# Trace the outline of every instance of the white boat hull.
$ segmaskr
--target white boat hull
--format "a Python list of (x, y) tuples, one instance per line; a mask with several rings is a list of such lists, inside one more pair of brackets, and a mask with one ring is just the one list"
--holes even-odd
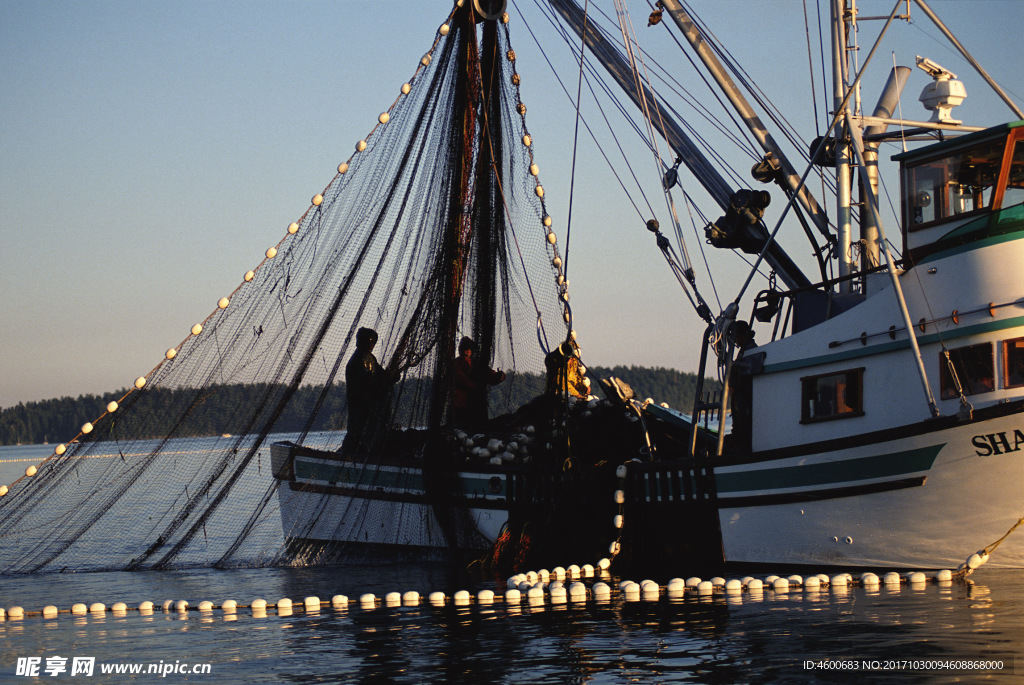
[[(954, 419), (940, 420), (943, 428), (895, 438), (890, 430), (876, 436), (885, 439), (842, 448), (835, 444), (797, 456), (715, 468), (721, 529), (726, 558), (729, 562), (815, 566), (864, 567), (955, 568), (975, 552), (1001, 538), (1024, 513), (1024, 417), (1019, 406), (1013, 414), (993, 408), (1001, 416), (957, 424)], [(1009, 536), (991, 557), (991, 566), (1024, 567), (1024, 535)]]

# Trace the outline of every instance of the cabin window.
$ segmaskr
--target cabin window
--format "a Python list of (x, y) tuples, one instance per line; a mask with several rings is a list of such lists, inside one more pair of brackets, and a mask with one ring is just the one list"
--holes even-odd
[(960, 396), (956, 381), (958, 380), (965, 396), (994, 391), (994, 373), (992, 343), (984, 343), (948, 350), (949, 358), (947, 362), (945, 352), (940, 352), (940, 365), (941, 399), (953, 399)]
[(807, 423), (859, 416), (863, 416), (863, 386), (862, 382), (864, 367), (845, 371), (802, 378), (802, 414), (801, 423)]
[(1024, 337), (1003, 341), (1003, 354), (1004, 370), (1003, 379), (1005, 388), (1013, 388), (1024, 387)]
[(1010, 166), (1007, 185), (1005, 189), (1001, 207), (1006, 208), (1024, 204), (1024, 140), (1020, 140), (1016, 142)]
[(906, 201), (910, 230), (926, 225), (989, 208), (1000, 171), (1005, 142), (1004, 138), (997, 141), (985, 143), (953, 155), (925, 162), (907, 169)]

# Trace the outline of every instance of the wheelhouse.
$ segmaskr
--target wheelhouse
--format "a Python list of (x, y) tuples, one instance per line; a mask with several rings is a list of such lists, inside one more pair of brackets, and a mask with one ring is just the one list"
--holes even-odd
[(1006, 124), (895, 156), (901, 165), (904, 252), (915, 264), (934, 253), (962, 247), (979, 241), (1004, 240), (1024, 229), (1024, 120)]

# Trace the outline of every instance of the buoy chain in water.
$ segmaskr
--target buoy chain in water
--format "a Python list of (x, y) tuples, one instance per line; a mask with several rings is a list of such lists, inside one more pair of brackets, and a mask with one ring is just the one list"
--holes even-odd
[[(311, 595), (298, 602), (285, 597), (272, 604), (258, 598), (245, 605), (228, 599), (218, 605), (204, 600), (193, 606), (184, 600), (166, 600), (158, 604), (148, 600), (132, 607), (120, 601), (111, 605), (76, 603), (66, 610), (50, 605), (40, 610), (27, 610), (19, 606), (0, 608), (0, 621), (17, 620), (33, 617), (56, 618), (61, 614), (80, 616), (124, 615), (134, 611), (146, 617), (158, 611), (186, 615), (190, 612), (205, 614), (220, 611), (227, 616), (237, 614), (239, 610), (250, 610), (255, 617), (265, 617), (269, 608), (281, 616), (291, 616), (297, 608), (313, 615), (323, 608), (347, 610), (351, 603), (366, 611), (381, 607), (418, 606), (425, 602), (435, 607), (504, 604), (517, 607), (524, 601), (531, 605), (544, 604), (578, 604), (588, 601), (607, 602), (616, 597), (627, 602), (652, 599), (717, 595), (736, 596), (745, 592), (754, 597), (761, 597), (766, 589), (779, 596), (802, 591), (813, 592), (830, 588), (839, 594), (851, 587), (874, 589), (881, 587), (892, 588), (901, 586), (922, 587), (929, 583), (950, 584), (955, 580), (970, 584), (958, 571), (942, 570), (930, 575), (920, 572), (861, 573), (855, 576), (851, 573), (778, 576), (703, 579), (696, 577), (672, 579), (664, 586), (650, 580), (636, 582), (626, 579), (612, 585), (599, 580), (588, 587), (579, 579), (599, 577), (610, 580), (603, 558), (596, 569), (591, 565), (563, 567), (516, 574), (507, 580), (504, 596), (489, 589), (478, 590), (475, 596), (464, 589), (449, 596), (442, 592), (432, 592), (424, 597), (415, 591), (388, 593), (382, 598), (370, 593), (361, 594), (356, 601), (343, 594), (335, 595), (328, 601)], [(974, 560), (977, 565), (985, 562)]]

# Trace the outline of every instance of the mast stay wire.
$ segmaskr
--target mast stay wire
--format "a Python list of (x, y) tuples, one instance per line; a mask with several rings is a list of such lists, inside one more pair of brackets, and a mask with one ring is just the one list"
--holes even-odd
[(575, 106), (575, 118), (568, 204), (564, 261), (563, 266), (563, 273), (568, 280), (569, 250), (571, 233), (576, 164), (578, 147), (578, 138), (580, 119), (580, 109), (584, 71), (586, 41), (585, 37), (588, 18), (589, 0), (585, 0), (583, 12), (584, 18), (584, 34), (581, 38), (580, 45), (580, 68), (578, 78)]
[[(586, 118), (581, 115), (581, 121), (610, 170), (639, 217), (643, 218), (644, 214), (635, 201), (631, 192), (626, 186), (615, 166), (611, 162), (605, 149), (598, 139)], [(529, 23), (525, 21), (521, 10), (516, 6), (517, 12), (524, 23), (534, 42), (565, 95), (572, 101), (569, 92)], [(640, 187), (639, 181), (633, 172), (613, 131), (612, 136), (618, 145), (627, 167), (633, 176), (635, 184)], [(558, 33), (562, 33), (557, 23), (545, 14), (549, 21)], [(640, 192), (644, 198), (644, 202), (650, 207), (650, 203), (646, 200), (641, 187)], [(575, 47), (562, 35), (563, 39), (573, 48)], [(593, 94), (592, 88), (588, 79), (588, 86)], [(604, 115), (604, 111), (599, 106), (599, 111)], [(605, 115), (606, 124), (610, 125)]]
[[(626, 49), (627, 58), (642, 105), (642, 109), (652, 146), (653, 160), (660, 176), (664, 174), (664, 168), (668, 166), (661, 157), (658, 137), (655, 133), (651, 105), (658, 117), (664, 130), (664, 122), (657, 97), (657, 93), (650, 80), (648, 71), (641, 52), (639, 60), (631, 46), (638, 45), (631, 18), (622, 0), (616, 0), (615, 4), (618, 12), (620, 29)], [(648, 223), (648, 228), (658, 233), (658, 245), (683, 288), (692, 305), (703, 318), (710, 320), (710, 314), (705, 301), (699, 291), (685, 241), (679, 240), (683, 258), (683, 270), (680, 274), (675, 255), (671, 253), (671, 243), (658, 232), (656, 224)], [(671, 187), (662, 182), (665, 201), (677, 236), (681, 238), (678, 216), (671, 193)], [(654, 96), (653, 103), (648, 103), (644, 83)], [(693, 288), (693, 296), (690, 295), (689, 288)]]
[[(627, 113), (620, 99), (614, 95), (607, 82), (596, 73), (596, 68), (587, 60), (588, 75), (587, 80), (588, 86), (612, 136), (618, 146), (624, 161), (631, 173), (639, 191), (652, 215), (653, 210), (633, 170), (617, 136), (609, 121), (604, 107), (594, 91), (593, 80), (597, 81), (599, 88), (604, 91), (609, 100), (620, 112), (626, 121), (649, 148), (653, 147), (651, 141), (643, 136), (635, 122)], [(622, 179), (620, 175), (612, 164), (604, 147), (598, 140), (594, 130), (588, 122), (587, 117), (581, 113), (581, 120), (605, 161), (641, 219), (645, 218)], [(569, 38), (567, 29), (558, 21), (553, 18), (550, 8), (541, 4), (540, 0), (535, 0), (535, 4), (554, 30), (562, 39), (577, 60), (581, 60), (575, 40)], [(526, 22), (521, 10), (517, 6), (517, 12), (524, 23), (533, 40), (569, 101), (573, 103), (573, 99), (558, 72), (554, 67), (551, 60), (530, 23)], [(719, 161), (721, 168), (725, 170), (728, 175), (736, 179), (740, 178), (735, 172), (733, 166), (726, 164), (714, 146), (711, 145), (690, 126), (683, 117), (678, 117), (681, 123), (687, 130), (693, 131), (709, 153)], [(693, 209), (696, 209), (702, 220), (707, 224), (707, 219), (697, 205), (693, 204), (693, 198), (683, 189), (684, 196), (691, 214), (691, 224)], [(699, 239), (699, 230), (694, 224), (693, 229), (697, 235), (705, 268), (710, 276), (711, 272), (703, 241)], [(592, 25), (595, 31), (600, 31), (594, 18), (594, 13), (599, 13), (600, 9), (594, 9), (590, 16)], [(753, 266), (757, 273), (761, 273), (758, 266), (742, 255), (738, 255), (749, 266)], [(713, 278), (710, 278), (711, 285), (715, 292), (715, 298), (720, 302), (720, 298)], [(676, 223), (677, 239), (682, 244), (686, 244), (682, 241), (680, 227)], [(652, 60), (662, 72), (666, 71), (656, 60)], [(668, 110), (679, 116), (670, 105), (666, 104)], [(670, 89), (678, 94), (677, 90), (669, 85)], [(664, 83), (664, 79), (658, 78)], [(707, 114), (701, 114), (707, 118)], [(742, 145), (737, 146), (742, 149)]]
[[(714, 119), (709, 110), (701, 104), (655, 59), (640, 46), (635, 38), (635, 31), (633, 31), (634, 38), (630, 40), (620, 21), (620, 30), (623, 34), (623, 41), (617, 45), (625, 51), (630, 59), (630, 67), (633, 71), (635, 84), (643, 80), (653, 93), (657, 92), (652, 83), (647, 62), (654, 64), (660, 72), (658, 79), (685, 102), (695, 109), (701, 116), (734, 142), (740, 150), (744, 149), (744, 141)], [(654, 107), (661, 119), (661, 106), (663, 106), (675, 116), (677, 121), (696, 139), (700, 141), (708, 155), (717, 160), (728, 176), (732, 177), (736, 182), (741, 183), (740, 176), (734, 172), (733, 167), (725, 162), (714, 146), (710, 145), (701, 133), (697, 130), (668, 103), (655, 99)], [(694, 218), (694, 209), (705, 224), (709, 223), (708, 219), (693, 201), (688, 192), (680, 185), (681, 190), (699, 247), (706, 272), (719, 309), (721, 309), (721, 301), (707, 259), (707, 255)], [(693, 280), (692, 265), (678, 218), (678, 214), (670, 192), (666, 191), (666, 200), (673, 223), (676, 240), (685, 256), (686, 269), (690, 270), (687, 279), (696, 290), (696, 285)], [(645, 95), (643, 96), (645, 119), (648, 123), (649, 138), (654, 143), (650, 146), (659, 164), (659, 175), (664, 174), (662, 170), (669, 167), (662, 160), (656, 149), (657, 136), (653, 132)], [(676, 258), (665, 252), (666, 248), (659, 240), (659, 246), (674, 273), (680, 278)], [(637, 54), (647, 76), (646, 80), (641, 78), (635, 65)], [(609, 17), (598, 7), (597, 11), (610, 21)], [(747, 152), (753, 160), (757, 158), (748, 148)], [(701, 304), (705, 304), (703, 299), (697, 291), (697, 297)], [(612, 100), (618, 104), (618, 99), (609, 94)], [(643, 88), (636, 87), (638, 92), (643, 93)], [(695, 308), (700, 312), (700, 306), (694, 303)], [(706, 81), (705, 77), (697, 70), (698, 74)], [(687, 283), (681, 282), (685, 291)], [(615, 35), (609, 33), (609, 38)], [(691, 297), (687, 291), (687, 298)]]
[[(654, 64), (662, 75), (658, 76), (659, 81), (664, 84), (674, 93), (693, 108), (704, 119), (713, 127), (734, 143), (738, 149), (744, 152), (754, 161), (760, 158), (754, 151), (754, 145), (745, 141), (720, 123), (696, 97), (688, 93), (684, 87), (659, 63), (638, 45), (639, 50)], [(743, 182), (742, 176), (736, 173), (732, 165), (727, 164), (715, 147), (711, 145), (697, 130), (668, 103), (661, 103), (677, 117), (679, 125), (685, 129), (690, 136), (702, 143), (705, 154), (717, 160), (721, 166), (723, 172), (739, 184)], [(588, 63), (588, 71), (598, 82), (611, 101), (620, 111), (631, 127), (641, 136), (640, 130), (628, 115), (618, 98), (614, 95), (604, 79), (595, 73), (595, 68)], [(578, 55), (574, 43), (566, 37), (567, 31), (555, 20), (548, 15), (544, 7), (539, 8), (574, 53)], [(606, 40), (615, 41), (614, 34), (607, 33), (593, 22), (592, 23)], [(602, 13), (599, 7), (592, 10), (608, 19), (607, 15)], [(698, 68), (697, 73), (707, 81)], [(617, 42), (617, 47), (622, 48), (622, 44)], [(738, 130), (742, 128), (734, 121)]]
[[(812, 109), (816, 135), (820, 137), (820, 122), (818, 110), (817, 93), (818, 89), (815, 82), (814, 64), (807, 8), (807, 0), (802, 1), (807, 45), (810, 88), (813, 109)], [(827, 85), (825, 81), (825, 62), (823, 36), (821, 29), (821, 12), (820, 3), (816, 3), (818, 34), (818, 45), (821, 64), (821, 87), (822, 93), (827, 92)], [(818, 174), (822, 199), (826, 196), (826, 187), (825, 174)], [(831, 271), (832, 260), (828, 259), (828, 263)], [(827, 107), (823, 117), (828, 118)]]
[[(691, 107), (707, 122), (720, 133), (735, 143), (738, 149), (745, 152), (754, 160), (759, 159), (756, 144), (737, 133), (745, 130), (731, 110), (723, 101), (721, 95), (711, 85), (705, 73), (695, 62), (688, 50), (683, 50), (675, 36), (670, 32), (671, 36), (700, 79), (707, 85), (710, 94), (714, 97), (730, 120), (733, 127), (724, 126), (700, 100), (696, 95), (692, 94), (656, 59), (638, 44), (637, 48), (647, 61), (654, 65), (660, 73), (659, 80)], [(679, 123), (687, 129), (688, 134), (700, 137), (685, 118), (679, 116)], [(599, 12), (611, 23), (611, 18), (598, 8)], [(617, 47), (624, 48), (620, 42)], [(678, 118), (678, 113), (674, 112)]]

